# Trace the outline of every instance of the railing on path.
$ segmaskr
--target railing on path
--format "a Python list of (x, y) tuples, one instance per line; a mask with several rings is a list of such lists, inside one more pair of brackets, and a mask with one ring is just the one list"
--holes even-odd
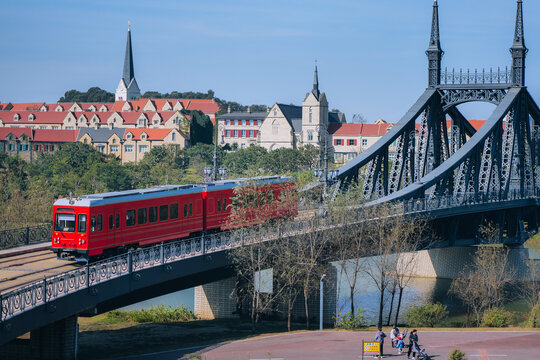
[[(61, 297), (80, 290), (87, 289), (91, 290), (93, 286), (109, 280), (129, 275), (145, 269), (161, 266), (167, 267), (169, 263), (259, 242), (275, 240), (280, 238), (296, 236), (308, 232), (321, 232), (345, 225), (344, 219), (316, 215), (311, 218), (285, 223), (278, 226), (263, 227), (258, 234), (257, 239), (247, 238), (243, 231), (226, 232), (165, 243), (138, 250), (90, 264), (23, 286), (0, 295), (0, 323), (25, 311), (47, 303)], [(479, 197), (472, 194), (465, 194), (458, 196), (429, 197), (421, 199), (413, 199), (395, 204), (392, 209), (394, 214), (412, 214), (467, 205), (476, 205), (497, 202), (531, 199), (539, 200), (539, 191), (532, 191), (523, 193), (512, 192), (505, 198), (501, 200), (500, 193), (489, 193)]]
[(52, 228), (50, 224), (41, 224), (43, 225), (31, 226), (15, 229), (11, 229), (0, 231), (0, 250), (11, 248), (19, 246), (42, 242), (50, 241), (52, 237)]

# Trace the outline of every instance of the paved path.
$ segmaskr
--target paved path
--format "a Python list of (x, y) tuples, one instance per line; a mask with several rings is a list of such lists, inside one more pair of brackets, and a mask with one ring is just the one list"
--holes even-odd
[[(360, 350), (362, 339), (372, 340), (374, 333), (355, 332), (322, 331), (324, 332), (308, 332), (277, 335), (216, 345), (199, 349), (181, 349), (177, 350), (126, 358), (136, 360), (169, 360), (178, 359), (187, 353), (201, 354), (203, 360), (275, 360), (340, 360), (361, 359)], [(418, 331), (420, 343), (434, 360), (448, 360), (448, 355), (454, 348), (458, 348), (466, 353), (469, 360), (531, 360), (540, 358), (540, 332), (524, 331), (495, 331), (491, 332), (467, 331), (447, 331), (429, 332)], [(385, 346), (385, 359), (407, 359), (406, 354), (400, 356), (395, 353), (388, 342)]]

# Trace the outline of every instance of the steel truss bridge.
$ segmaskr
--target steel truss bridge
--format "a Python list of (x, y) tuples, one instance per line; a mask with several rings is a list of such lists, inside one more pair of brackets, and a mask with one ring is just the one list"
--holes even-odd
[[(368, 204), (391, 203), (395, 212), (412, 215), (421, 214), (430, 218), (434, 230), (443, 241), (441, 246), (476, 243), (479, 224), (492, 220), (500, 227), (501, 243), (521, 244), (529, 232), (537, 229), (540, 223), (540, 110), (525, 86), (525, 61), (527, 50), (524, 39), (522, 1), (518, 0), (511, 66), (502, 70), (448, 71), (441, 68), (443, 52), (441, 47), (439, 33), (438, 4), (434, 2), (430, 42), (426, 53), (428, 58), (428, 88), (398, 123), (372, 147), (339, 169), (333, 178), (334, 194), (356, 183), (361, 183), (363, 195)], [(99, 262), (83, 266), (0, 294), (0, 344), (4, 344), (24, 333), (79, 313), (96, 314), (167, 293), (226, 278), (234, 275), (227, 254), (229, 250), (250, 240), (222, 233), (168, 243), (135, 251)], [(332, 224), (330, 219), (318, 218), (290, 223), (289, 228), (268, 233), (263, 239), (271, 240), (308, 231), (327, 231), (341, 224)], [(477, 131), (456, 107), (461, 104), (475, 101), (492, 103), (497, 107), (482, 127)]]

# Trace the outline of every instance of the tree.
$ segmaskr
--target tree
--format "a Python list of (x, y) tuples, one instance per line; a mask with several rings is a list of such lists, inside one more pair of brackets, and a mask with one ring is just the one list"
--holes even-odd
[(499, 238), (499, 229), (491, 224), (481, 225), (480, 232), (486, 241), (486, 245), (478, 246), (473, 259), (473, 263), (464, 270), (459, 278), (455, 279), (452, 283), (450, 291), (463, 301), (468, 307), (467, 326), (469, 322), (470, 310), (474, 310), (477, 325), (480, 326), (482, 314), (485, 310), (490, 310), (501, 306), (505, 299), (504, 287), (512, 281), (515, 270), (509, 265), (509, 249), (496, 245)]
[(89, 102), (114, 102), (115, 98), (114, 94), (102, 89), (98, 87), (91, 87), (85, 92), (81, 92), (73, 89), (65, 92), (64, 96), (59, 99), (58, 102), (76, 102), (80, 103)]
[(200, 143), (209, 144), (213, 144), (214, 140), (213, 137), (214, 131), (214, 127), (209, 117), (202, 112), (198, 110), (189, 110), (191, 111), (182, 110), (182, 113), (190, 118), (190, 142), (192, 146)]

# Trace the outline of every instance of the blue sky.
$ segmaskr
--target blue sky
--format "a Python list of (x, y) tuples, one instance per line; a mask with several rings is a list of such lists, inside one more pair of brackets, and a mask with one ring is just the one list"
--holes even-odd
[[(54, 102), (68, 89), (85, 90), (95, 85), (114, 93), (122, 72), (127, 23), (131, 20), (135, 73), (141, 91), (154, 90), (162, 92), (214, 89), (217, 97), (246, 104), (300, 103), (312, 84), (314, 60), (318, 60), (321, 90), (326, 92), (331, 107), (344, 111), (350, 121), (354, 113), (362, 113), (370, 122), (382, 117), (388, 121), (398, 121), (425, 89), (427, 81), (425, 51), (428, 45), (433, 0), (288, 0), (227, 0), (168, 1), (112, 0), (81, 1), (77, 0), (3, 1), (0, 17), (0, 32), (3, 36), (3, 48), (0, 54), (0, 101), (23, 102), (43, 101)], [(443, 66), (480, 68), (510, 65), (509, 48), (512, 42), (515, 17), (515, 0), (440, 0), (441, 41), (444, 51)], [(540, 23), (534, 19), (540, 14), (540, 1), (524, 0), (525, 38), (530, 51), (527, 60), (528, 85), (533, 96), (540, 98), (540, 41)], [(492, 105), (473, 105), (463, 109), (470, 118), (485, 118)]]

